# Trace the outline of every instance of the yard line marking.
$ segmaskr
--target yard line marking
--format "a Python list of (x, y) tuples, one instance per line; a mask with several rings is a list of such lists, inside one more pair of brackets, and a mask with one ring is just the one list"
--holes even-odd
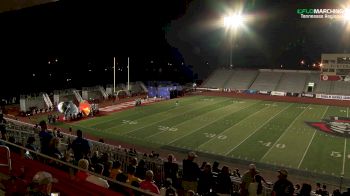
[[(265, 110), (266, 109), (270, 107), (268, 106), (265, 107), (251, 114), (243, 119), (237, 123), (232, 125), (232, 126), (227, 128), (223, 130), (224, 131), (218, 134), (219, 135), (223, 134), (225, 133), (232, 128), (238, 125), (244, 121), (245, 120), (258, 113)], [(214, 137), (212, 138), (211, 138), (207, 141), (198, 146), (196, 149), (200, 148), (201, 146), (217, 138)]]
[[(128, 134), (141, 129), (147, 127), (148, 127), (157, 123), (173, 118), (179, 116), (181, 116), (195, 110), (198, 110), (206, 107), (209, 106), (221, 103), (228, 101), (229, 100), (223, 100), (225, 101), (220, 101), (213, 104), (206, 105), (201, 107), (192, 109), (193, 110), (188, 110), (184, 113), (174, 116), (168, 117), (169, 118), (164, 118), (159, 121), (158, 121), (151, 123), (148, 124), (142, 127), (140, 127), (136, 129), (131, 130), (125, 133), (119, 134), (122, 135)], [(218, 109), (211, 110), (214, 111), (219, 109), (221, 108), (216, 108)], [(190, 120), (192, 119), (188, 119), (183, 122)], [(108, 130), (107, 128), (106, 130)]]
[[(226, 114), (225, 116), (223, 116), (219, 118), (215, 121), (211, 123), (200, 127), (192, 131), (177, 138), (171, 141), (166, 145), (168, 145), (174, 142), (187, 136), (203, 128), (204, 128), (204, 127), (216, 122), (216, 121), (221, 119), (227, 116)], [(242, 108), (242, 109), (237, 111), (237, 112), (242, 110), (250, 106), (252, 105), (249, 105), (246, 107)], [(257, 102), (255, 102), (258, 103), (263, 102), (261, 101)], [(254, 104), (251, 104), (254, 105), (255, 104), (254, 102)]]
[[(203, 108), (207, 106), (209, 106), (220, 103), (228, 101), (229, 100), (222, 100), (224, 101), (220, 100), (222, 101), (215, 102), (208, 105), (205, 105), (198, 108), (193, 108), (190, 110), (185, 111), (187, 112), (182, 113), (182, 115), (192, 111), (195, 110)], [(172, 108), (172, 109), (161, 112), (159, 112), (146, 116), (135, 119), (136, 120), (138, 121), (142, 119), (147, 118), (152, 116), (157, 115), (164, 113), (168, 113), (170, 111), (174, 109), (176, 109), (177, 108)], [(171, 116), (169, 117), (161, 119), (163, 120), (157, 121), (155, 122), (139, 128), (138, 129), (146, 127), (149, 125), (153, 125), (154, 124), (162, 121), (165, 120), (172, 118), (176, 117), (175, 116)], [(106, 129), (103, 129), (104, 132), (108, 132), (107, 130), (115, 129), (116, 128), (122, 125), (118, 124), (117, 125), (110, 127)], [(133, 132), (133, 130), (129, 131), (132, 132)], [(129, 133), (128, 131), (126, 134)], [(119, 134), (122, 135), (124, 134)], [(179, 116), (178, 114), (177, 116)]]
[[(301, 160), (300, 161), (297, 168), (299, 169), (309, 149), (309, 147), (310, 147), (315, 135), (316, 135), (317, 130), (315, 129), (312, 137), (310, 141), (309, 142), (308, 146), (307, 146), (306, 150), (305, 150)], [(327, 106), (326, 109), (323, 114), (321, 118), (322, 119), (323, 119), (325, 115), (329, 108), (329, 106)]]
[(345, 169), (346, 154), (347, 139), (345, 137), (344, 140), (345, 141), (344, 144), (344, 149), (343, 160), (342, 171), (341, 175), (344, 175)]
[(307, 110), (310, 105), (310, 104), (296, 117), (286, 129), (276, 141), (269, 149), (260, 160), (261, 162), (267, 155), (268, 154), (269, 154), (274, 147), (279, 141), (288, 131), (300, 116), (306, 111), (307, 111)]
[[(234, 112), (230, 113), (226, 115), (223, 116), (225, 117), (238, 112), (246, 108), (255, 104), (257, 103), (252, 102), (254, 103), (249, 103), (249, 105)], [(158, 132), (154, 134), (148, 135), (150, 136), (145, 137), (145, 139), (149, 138), (162, 133), (166, 132), (168, 130), (163, 130), (165, 131)], [(189, 122), (187, 120), (182, 122), (178, 124), (177, 124), (174, 126), (172, 127), (177, 127), (182, 124)], [(239, 104), (237, 103), (232, 104), (234, 105), (229, 104), (231, 105), (225, 106), (225, 107), (237, 105)], [(212, 112), (216, 111), (217, 110), (213, 110), (207, 113), (203, 115), (205, 115)], [(202, 115), (200, 115), (196, 117), (191, 119), (192, 120), (199, 117), (202, 117)], [(210, 124), (215, 122), (218, 120), (216, 120), (212, 122), (207, 124), (207, 125), (211, 125)], [(224, 109), (226, 108), (222, 108), (220, 109)]]
[(238, 144), (231, 149), (226, 153), (225, 152), (225, 156), (226, 156), (234, 150), (243, 143), (254, 134), (269, 122), (275, 117), (281, 113), (282, 112), (286, 110), (291, 106), (294, 104), (292, 103), (291, 103), (279, 112), (273, 116), (271, 117), (264, 123), (260, 126), (258, 127), (250, 134), (243, 140)]

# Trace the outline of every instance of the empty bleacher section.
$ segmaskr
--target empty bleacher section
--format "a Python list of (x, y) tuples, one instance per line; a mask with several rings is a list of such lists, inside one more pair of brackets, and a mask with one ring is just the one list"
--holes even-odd
[(284, 71), (283, 75), (276, 89), (276, 91), (290, 92), (293, 93), (302, 93), (304, 90), (306, 79), (308, 76), (308, 72), (298, 71), (291, 70), (291, 71), (285, 70), (287, 71)]
[(348, 95), (350, 94), (350, 82), (340, 81), (329, 81), (332, 83), (330, 91), (331, 94)]
[(52, 110), (53, 109), (52, 104), (46, 93), (42, 93), (39, 95), (33, 95), (35, 96), (27, 95), (21, 95), (20, 98), (20, 111), (24, 113), (28, 113), (28, 112), (32, 114), (47, 112)]
[(60, 102), (73, 101), (74, 104), (79, 105), (79, 104), (82, 99), (78, 91), (74, 89), (68, 89), (64, 90), (55, 90), (54, 93), (54, 105), (56, 105), (57, 106)]
[(202, 83), (202, 87), (213, 88), (223, 88), (223, 87), (226, 82), (231, 76), (233, 72), (232, 70), (221, 69), (217, 69), (206, 81), (204, 81), (203, 85)]
[(129, 89), (132, 96), (137, 95), (146, 94), (148, 90), (147, 91), (147, 87), (145, 90), (145, 85), (141, 82), (130, 82), (129, 87), (131, 89)]
[(283, 74), (284, 73), (277, 70), (263, 69), (261, 69), (259, 74), (256, 79), (253, 83), (250, 88), (252, 90), (270, 91), (274, 91), (276, 88), (281, 79), (281, 77)]
[(87, 100), (92, 100), (98, 102), (107, 98), (107, 96), (103, 87), (99, 86), (95, 86), (93, 87), (83, 87), (82, 90), (82, 99)]
[(224, 88), (235, 90), (244, 90), (249, 89), (253, 81), (254, 81), (258, 74), (258, 70), (233, 70), (232, 73), (231, 77), (228, 79), (224, 86)]
[(315, 88), (314, 92), (317, 93), (324, 93), (329, 94), (331, 90), (331, 86), (332, 82), (330, 81), (318, 81), (318, 84), (317, 82)]

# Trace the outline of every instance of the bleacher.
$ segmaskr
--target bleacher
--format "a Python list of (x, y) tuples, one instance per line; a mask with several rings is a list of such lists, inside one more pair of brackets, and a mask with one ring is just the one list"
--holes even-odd
[(306, 79), (308, 75), (307, 73), (299, 72), (284, 72), (278, 85), (276, 89), (276, 91), (290, 92), (295, 93), (302, 93), (304, 90)]
[(257, 76), (258, 72), (257, 70), (234, 70), (232, 75), (231, 76), (227, 81), (224, 86), (224, 88), (228, 89), (237, 90), (242, 90), (249, 89), (249, 88)]
[(223, 88), (223, 87), (225, 83), (231, 76), (233, 72), (232, 70), (221, 69), (217, 69), (202, 85), (202, 87), (213, 88)]
[(270, 70), (260, 70), (260, 72), (258, 76), (251, 86), (250, 89), (253, 90), (272, 91), (276, 90), (276, 88), (278, 84), (281, 79), (281, 77), (283, 74), (283, 72), (277, 72)]

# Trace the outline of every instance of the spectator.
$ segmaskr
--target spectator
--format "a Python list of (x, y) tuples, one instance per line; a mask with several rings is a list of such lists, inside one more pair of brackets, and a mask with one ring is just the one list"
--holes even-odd
[(296, 195), (301, 196), (311, 196), (311, 194), (312, 188), (310, 184), (308, 184), (304, 183), (301, 188), (300, 191), (300, 193)]
[(254, 164), (250, 164), (249, 166), (249, 170), (245, 172), (245, 173), (242, 177), (242, 181), (240, 185), (240, 192), (241, 196), (247, 196), (248, 194), (248, 188), (250, 183), (254, 182), (254, 176), (258, 174), (258, 170), (257, 172), (256, 167)]
[(329, 193), (325, 184), (323, 184), (322, 187), (322, 194), (320, 195), (325, 196), (329, 196)]
[(262, 184), (261, 180), (262, 182), (262, 177), (258, 174), (254, 176), (254, 180), (253, 182), (249, 184), (248, 188), (248, 192), (249, 196), (262, 196), (262, 192), (263, 188)]
[(142, 159), (141, 159), (136, 167), (136, 169), (135, 176), (141, 179), (145, 179), (145, 175), (147, 170), (145, 161)]
[(25, 146), (25, 148), (35, 151), (39, 150), (38, 149), (36, 145), (35, 147), (34, 141), (35, 143), (35, 138), (32, 136), (30, 136), (29, 138), (28, 136), (27, 143)]
[(123, 173), (123, 171), (121, 169), (121, 162), (117, 160), (117, 161), (114, 162), (113, 165), (112, 169), (110, 173), (110, 178), (115, 179), (116, 179), (117, 175)]
[(169, 178), (165, 180), (164, 185), (160, 190), (160, 195), (163, 196), (177, 196), (176, 190), (172, 185), (172, 180)]
[(319, 195), (322, 195), (322, 191), (321, 184), (320, 183), (316, 183), (316, 188), (315, 193)]
[(343, 196), (350, 196), (350, 188), (347, 188), (347, 191), (342, 193)]
[(129, 167), (128, 166), (127, 171), (128, 176), (127, 183), (132, 184), (133, 182), (140, 183), (142, 180), (134, 175), (136, 170), (136, 168), (134, 167)]
[(219, 168), (219, 162), (215, 161), (214, 161), (212, 169), (212, 172), (215, 173), (219, 174), (221, 171)]
[(144, 190), (147, 190), (151, 192), (156, 194), (160, 194), (160, 192), (158, 188), (155, 183), (154, 184), (153, 177), (154, 175), (152, 170), (148, 170), (147, 172), (146, 170), (146, 176), (145, 180), (140, 183), (140, 188)]
[(53, 184), (51, 183), (56, 183), (57, 181), (57, 179), (53, 178), (51, 174), (47, 172), (43, 171), (38, 171), (34, 176), (30, 185), (29, 186), (27, 193), (27, 195), (43, 195), (47, 196), (51, 195), (52, 186)]
[(49, 145), (52, 138), (52, 135), (48, 132), (47, 127), (47, 125), (45, 121), (41, 121), (39, 124), (41, 131), (39, 133), (41, 148), (41, 153), (48, 155), (49, 153)]
[[(339, 189), (335, 189), (333, 192), (333, 196), (342, 196), (342, 195)], [(347, 196), (346, 194), (345, 196)]]
[(233, 191), (232, 188), (232, 182), (230, 176), (229, 168), (227, 166), (223, 166), (223, 167), (220, 173), (218, 174), (217, 181), (218, 182), (216, 190), (217, 193), (227, 195), (231, 195)]
[(299, 184), (296, 184), (294, 187), (294, 193), (295, 195), (299, 195), (300, 191), (300, 187), (301, 188)]
[(60, 142), (59, 138), (55, 137), (53, 137), (50, 142), (49, 144), (48, 153), (49, 156), (59, 159), (62, 159), (63, 158), (63, 154), (59, 151), (58, 147)]
[(288, 174), (287, 170), (283, 169), (282, 169), (278, 171), (279, 175), (278, 176), (278, 180), (274, 183), (272, 195), (275, 196), (292, 196), (294, 193), (294, 187), (292, 183), (287, 178)]
[(182, 185), (185, 192), (191, 190), (195, 192), (197, 192), (198, 180), (197, 182), (200, 172), (200, 170), (198, 164), (194, 162), (194, 159), (198, 156), (193, 152), (189, 152), (188, 154), (188, 158), (184, 160), (183, 161), (183, 168)]
[(77, 180), (85, 181), (86, 179), (90, 174), (87, 172), (89, 167), (89, 163), (87, 159), (80, 159), (78, 162), (78, 167), (82, 169), (83, 170), (78, 170), (75, 176)]
[(178, 181), (178, 164), (173, 162), (175, 158), (174, 159), (174, 155), (170, 154), (168, 156), (168, 161), (166, 162), (164, 162), (164, 174), (166, 179), (169, 178), (172, 180), (172, 184), (175, 188), (179, 188)]
[[(90, 182), (97, 185), (105, 188), (109, 188), (109, 184), (108, 184), (107, 180), (104, 179), (94, 175), (89, 175), (86, 179), (86, 181)], [(95, 173), (99, 174), (97, 175), (102, 175), (104, 168), (105, 167), (101, 164), (97, 164), (94, 169), (95, 169)]]
[(82, 137), (82, 132), (81, 130), (77, 130), (77, 137), (72, 143), (71, 147), (74, 153), (74, 155), (75, 161), (79, 161), (81, 159), (85, 157), (87, 157), (90, 152), (90, 146), (88, 141)]
[(205, 195), (208, 194), (212, 190), (214, 183), (211, 166), (208, 162), (205, 166), (203, 172), (202, 170), (199, 176), (197, 191), (198, 189), (198, 193), (201, 195)]

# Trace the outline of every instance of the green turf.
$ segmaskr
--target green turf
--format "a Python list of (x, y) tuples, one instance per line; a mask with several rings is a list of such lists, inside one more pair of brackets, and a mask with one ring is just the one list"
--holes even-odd
[[(309, 126), (305, 122), (319, 122), (323, 119), (327, 119), (331, 116), (348, 117), (348, 108), (331, 106), (296, 103), (291, 103), (229, 98), (221, 97), (193, 96), (129, 109), (121, 112), (112, 113), (108, 115), (78, 122), (71, 125), (75, 128), (79, 128), (91, 134), (105, 138), (152, 147), (160, 147), (164, 146), (197, 151), (213, 154), (275, 165), (281, 167), (292, 168), (324, 174), (338, 176), (342, 175), (346, 178), (350, 178), (350, 165), (346, 163), (350, 158), (350, 141), (345, 138), (324, 133)], [(179, 105), (175, 104), (175, 100), (179, 100)]]

